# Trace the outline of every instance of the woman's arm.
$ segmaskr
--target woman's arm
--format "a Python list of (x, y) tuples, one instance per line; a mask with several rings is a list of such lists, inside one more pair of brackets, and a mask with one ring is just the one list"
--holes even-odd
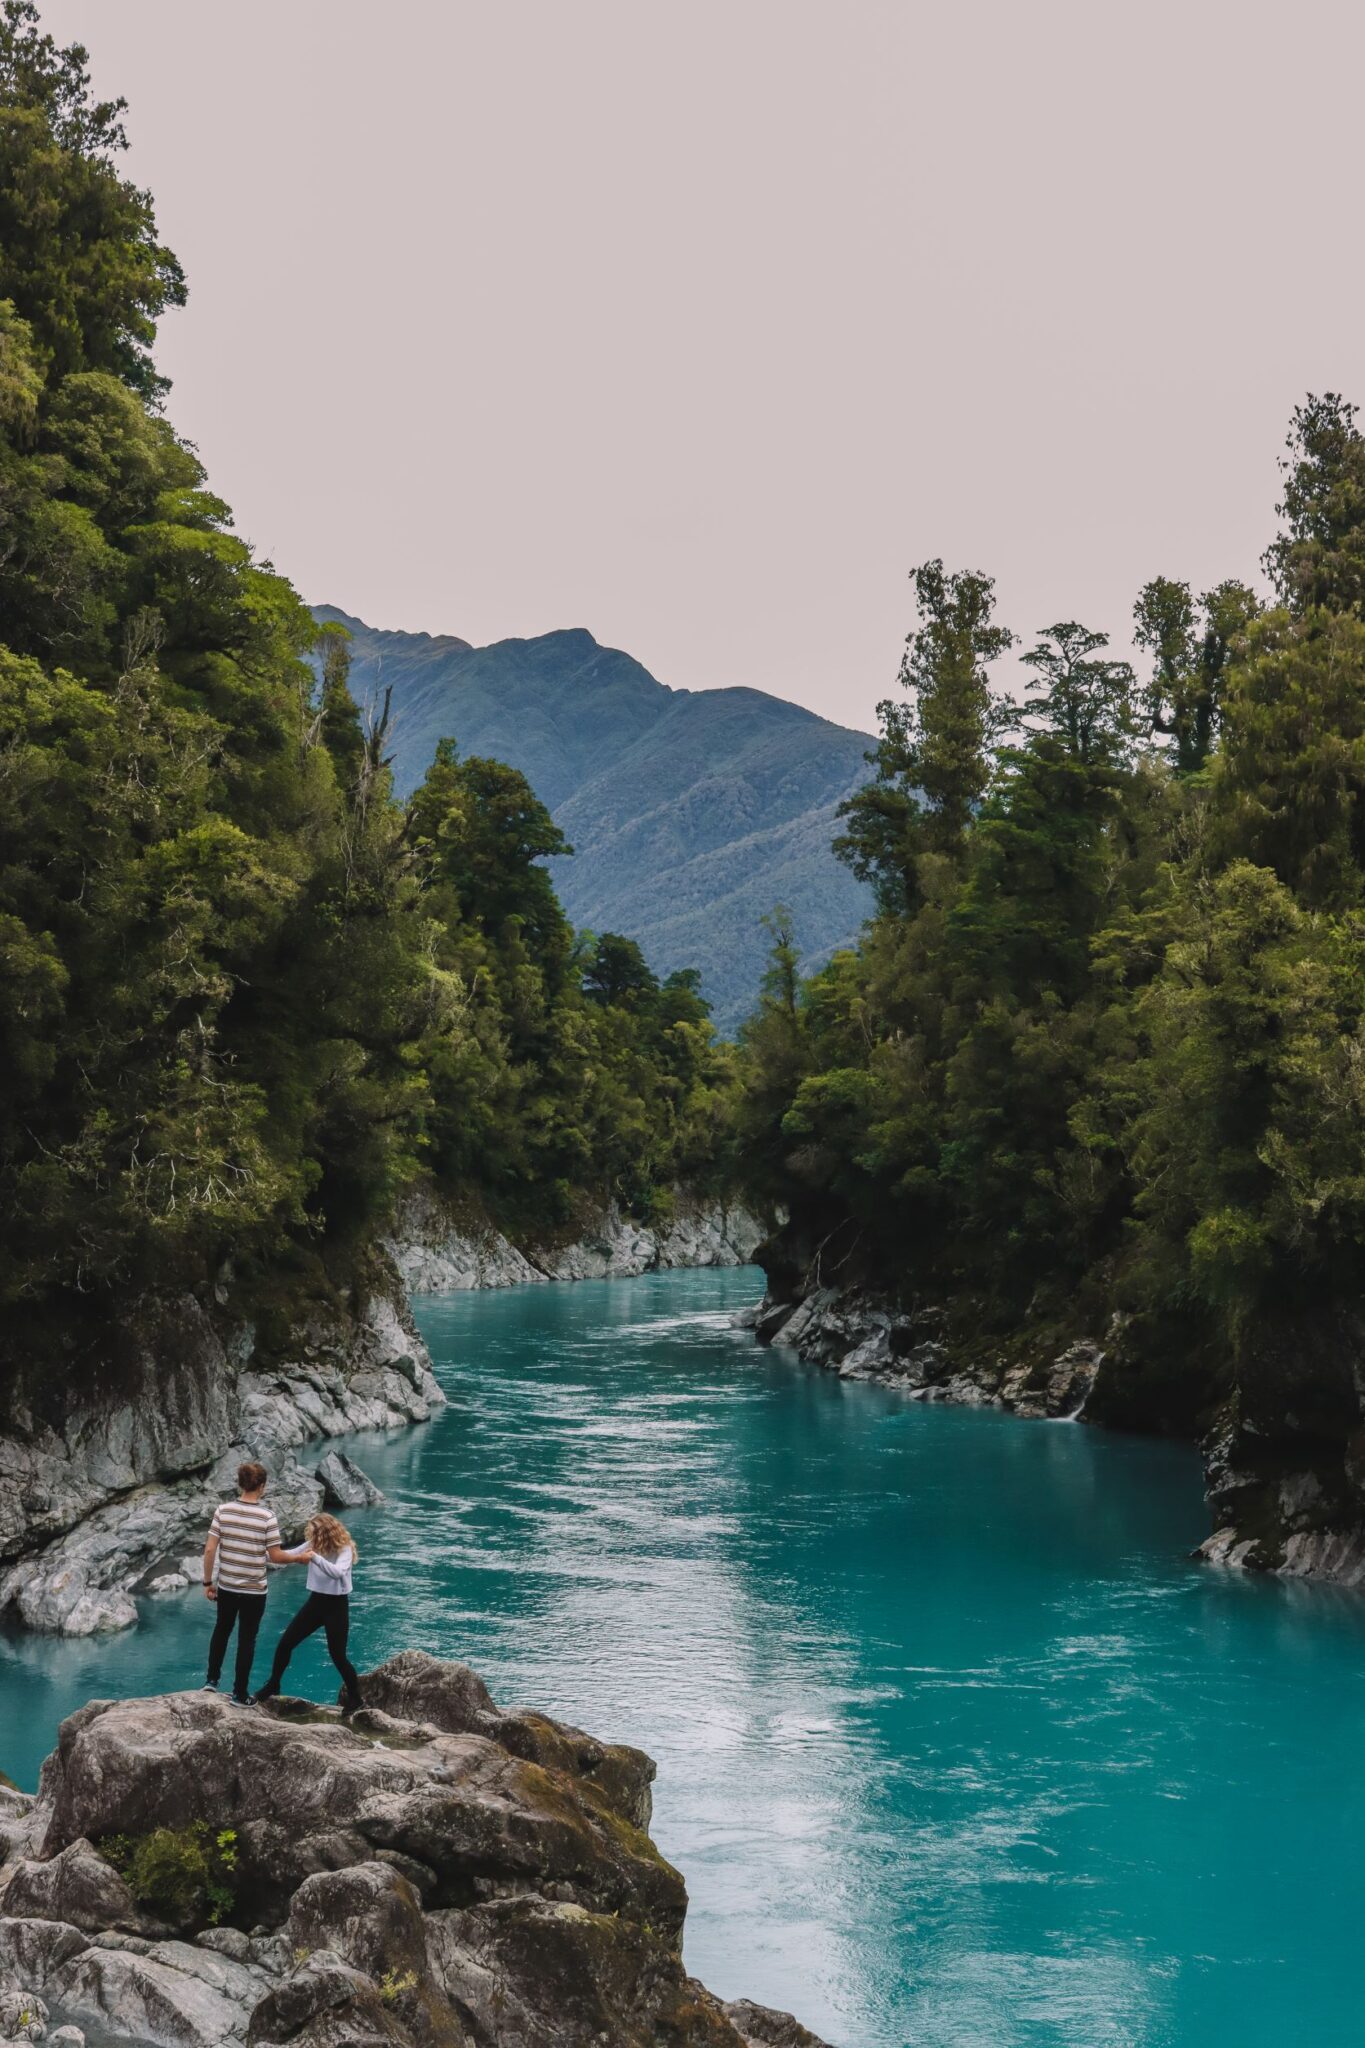
[(337, 1580), (344, 1579), (351, 1568), (353, 1553), (351, 1546), (344, 1546), (335, 1559), (328, 1559), (315, 1551), (310, 1562), (327, 1577)]

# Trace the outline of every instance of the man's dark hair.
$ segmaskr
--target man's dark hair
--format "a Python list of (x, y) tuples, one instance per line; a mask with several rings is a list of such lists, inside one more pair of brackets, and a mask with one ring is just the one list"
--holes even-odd
[(237, 1473), (238, 1489), (243, 1492), (257, 1492), (267, 1484), (268, 1474), (266, 1468), (258, 1462), (250, 1461), (240, 1464)]

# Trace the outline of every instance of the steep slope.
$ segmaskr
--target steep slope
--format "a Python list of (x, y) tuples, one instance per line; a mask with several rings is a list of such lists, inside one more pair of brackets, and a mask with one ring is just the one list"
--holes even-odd
[(760, 918), (778, 902), (789, 905), (809, 967), (852, 939), (870, 908), (866, 893), (830, 854), (838, 802), (865, 778), (866, 737), (785, 701), (748, 688), (673, 691), (624, 652), (602, 647), (582, 628), (475, 648), (455, 637), (376, 631), (332, 606), (315, 615), (344, 623), (353, 635), (353, 687), (362, 701), (393, 687), (396, 781), (404, 793), (423, 776), (440, 737), (451, 733), (465, 754), (491, 754), (520, 768), (552, 810), (576, 851), (555, 865), (556, 886), (575, 924), (635, 937), (659, 973), (695, 965), (722, 1030), (732, 1030), (754, 1002), (765, 949)]

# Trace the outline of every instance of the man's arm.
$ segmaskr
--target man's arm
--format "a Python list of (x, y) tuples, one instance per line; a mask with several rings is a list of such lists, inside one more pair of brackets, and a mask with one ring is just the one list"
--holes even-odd
[(219, 1539), (216, 1531), (211, 1529), (206, 1541), (203, 1557), (203, 1571), (205, 1598), (212, 1602), (217, 1599), (217, 1589), (213, 1581), (214, 1566), (219, 1545)]
[(267, 1555), (270, 1562), (276, 1564), (287, 1564), (305, 1561), (307, 1553), (298, 1551), (289, 1551), (276, 1542), (268, 1547)]

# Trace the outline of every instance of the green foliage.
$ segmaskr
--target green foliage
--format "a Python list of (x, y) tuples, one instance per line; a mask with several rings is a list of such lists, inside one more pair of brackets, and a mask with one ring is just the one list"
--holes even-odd
[(195, 1822), (183, 1829), (160, 1828), (143, 1837), (111, 1836), (98, 1843), (101, 1853), (126, 1879), (135, 1899), (178, 1929), (219, 1924), (234, 1909), (237, 1879), (237, 1835), (230, 1827), (215, 1831), (203, 1822)]
[[(1313, 1319), (1365, 1289), (1365, 634), (1356, 564), (1365, 564), (1365, 448), (1350, 407), (1330, 396), (1295, 413), (1280, 536), (1268, 555), (1286, 604), (1263, 614), (1246, 585), (1228, 580), (1196, 601), (1188, 585), (1159, 577), (1137, 599), (1137, 637), (1154, 661), (1143, 719), (1130, 671), (1105, 657), (1103, 637), (1071, 623), (1050, 629), (1026, 658), (1035, 675), (1019, 744), (995, 751), (989, 784), (931, 867), (915, 728), (893, 716), (871, 788), (848, 808), (883, 907), (861, 943), (800, 986), (780, 939), (764, 1000), (741, 1039), (740, 1157), (751, 1188), (790, 1213), (771, 1258), (780, 1279), (838, 1276), (961, 1307), (976, 1332), (1087, 1317), (1100, 1330), (1120, 1308), (1133, 1332), (1153, 1328), (1184, 1365), (1192, 1411), (1271, 1313)], [(920, 676), (921, 705), (938, 685), (929, 665)]]
[(399, 1971), (395, 1967), (384, 1971), (378, 1980), (378, 1994), (383, 2003), (391, 2005), (399, 2004), (418, 1987), (417, 1973), (410, 1969)]
[(1042, 730), (1053, 734), (1073, 761), (1087, 769), (1118, 758), (1131, 735), (1133, 675), (1127, 663), (1092, 658), (1107, 645), (1107, 637), (1070, 621), (1044, 629), (1039, 643), (1022, 658), (1035, 673), (1024, 702)]
[(884, 701), (879, 707), (881, 739), (868, 759), (876, 771), (872, 781), (839, 807), (846, 826), (833, 847), (861, 880), (871, 883), (883, 911), (912, 910), (929, 891), (934, 866), (958, 860), (975, 810), (989, 785), (992, 745), (1014, 721), (1009, 708), (991, 696), (986, 666), (1011, 646), (1013, 635), (992, 623), (994, 584), (971, 571), (948, 576), (937, 558), (911, 572), (921, 624), (909, 634), (898, 680), (912, 702)]
[(150, 201), (117, 178), (121, 107), (91, 100), (81, 50), (57, 50), (22, 0), (0, 7), (0, 1059), (0, 1364), (71, 1355), (83, 1328), (108, 1329), (112, 1304), (167, 1288), (232, 1289), (267, 1328), (300, 1289), (363, 1271), (365, 1244), (403, 1186), (428, 1167), (451, 1193), (546, 1234), (607, 1195), (649, 1210), (677, 1177), (708, 1171), (730, 1072), (687, 975), (658, 986), (631, 942), (607, 935), (578, 950), (544, 864), (566, 842), (521, 774), (446, 743), (407, 805), (394, 799), (389, 701), (357, 703), (345, 630), (317, 625), (294, 591), (237, 536), (194, 455), (162, 417), (149, 354), (156, 314), (180, 295), (179, 271), (157, 240)]
[(1147, 693), (1147, 709), (1152, 731), (1175, 738), (1175, 767), (1182, 776), (1197, 773), (1208, 764), (1218, 728), (1224, 678), (1233, 651), (1260, 609), (1253, 591), (1232, 579), (1201, 596), (1196, 607), (1189, 585), (1159, 576), (1143, 588), (1134, 607), (1134, 638), (1153, 657), (1153, 670)]
[(58, 379), (79, 371), (108, 371), (150, 398), (165, 388), (153, 367), (149, 349), (161, 311), (185, 301), (184, 277), (175, 258), (157, 239), (150, 196), (117, 175), (113, 159), (126, 146), (121, 120), (125, 102), (95, 102), (90, 95), (85, 49), (77, 45), (61, 51), (40, 29), (32, 0), (5, 0), (0, 12), (0, 247), (3, 251), (4, 297), (28, 327), (43, 373)]
[(1334, 392), (1309, 396), (1294, 412), (1281, 465), (1285, 490), (1278, 511), (1284, 525), (1262, 561), (1284, 605), (1299, 616), (1320, 609), (1330, 613), (1360, 613), (1365, 596), (1365, 443), (1355, 425), (1356, 407)]

